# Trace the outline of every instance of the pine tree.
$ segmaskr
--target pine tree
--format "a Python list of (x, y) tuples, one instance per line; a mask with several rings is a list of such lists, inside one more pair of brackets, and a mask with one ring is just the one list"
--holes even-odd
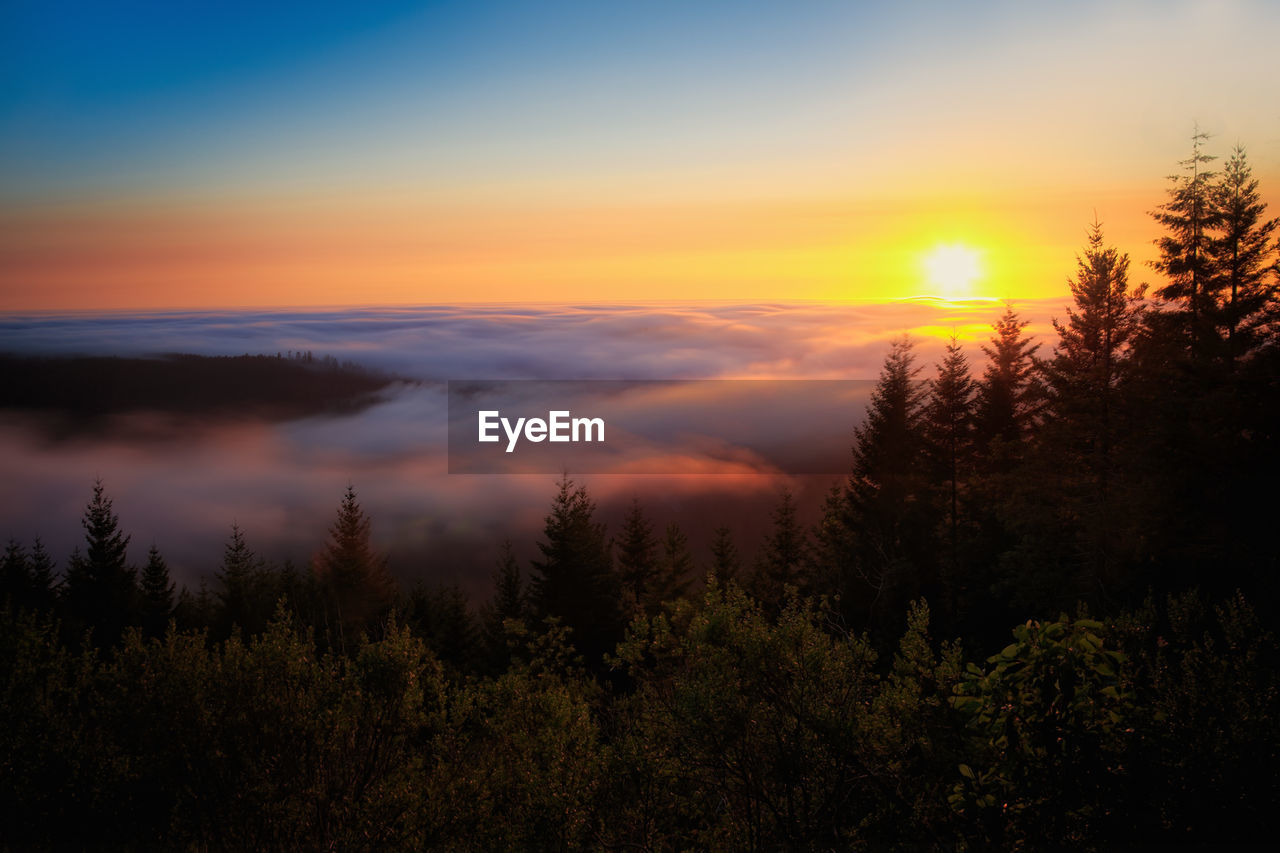
[(946, 506), (945, 512), (949, 555), (949, 566), (952, 576), (958, 571), (960, 496), (963, 482), (968, 478), (972, 458), (973, 408), (976, 384), (970, 375), (968, 362), (958, 341), (953, 334), (935, 378), (929, 384), (929, 395), (924, 405), (922, 424), (923, 438), (931, 469), (930, 478), (933, 484), (941, 484)]
[(989, 361), (977, 389), (976, 437), (980, 450), (990, 451), (994, 442), (1001, 442), (1005, 451), (1012, 451), (1028, 437), (1034, 425), (1038, 409), (1040, 389), (1034, 375), (1035, 365), (1034, 356), (1040, 345), (1031, 341), (1023, 332), (1029, 322), (1020, 320), (1010, 305), (1006, 305), (1005, 314), (992, 326), (996, 333), (989, 346), (981, 347)]
[(613, 650), (622, 633), (621, 588), (613, 569), (605, 526), (594, 519), (595, 506), (584, 487), (576, 487), (567, 476), (562, 479), (544, 528), (544, 541), (537, 543), (542, 557), (533, 562), (532, 597), (539, 618), (555, 618), (572, 631), (571, 641), (590, 665), (599, 664), (605, 653)]
[(663, 604), (674, 601), (684, 596), (688, 589), (693, 571), (693, 560), (688, 548), (687, 538), (676, 522), (672, 522), (666, 529), (662, 545), (663, 551), (657, 570), (646, 594), (645, 610), (653, 616), (660, 612)]
[(729, 528), (721, 525), (714, 530), (712, 542), (710, 546), (711, 558), (710, 574), (721, 588), (736, 580), (741, 568), (741, 561)]
[(1276, 244), (1274, 236), (1280, 219), (1264, 220), (1266, 205), (1259, 194), (1259, 183), (1247, 162), (1244, 148), (1237, 145), (1227, 163), (1220, 180), (1213, 188), (1213, 201), (1218, 214), (1219, 235), (1208, 244), (1209, 264), (1218, 274), (1213, 289), (1221, 295), (1222, 304), (1216, 308), (1226, 331), (1226, 358), (1230, 364), (1256, 346), (1254, 332), (1276, 295)]
[(1121, 386), (1130, 373), (1131, 349), (1142, 327), (1143, 307), (1141, 288), (1131, 291), (1128, 281), (1129, 258), (1105, 244), (1101, 225), (1094, 222), (1085, 251), (1077, 258), (1077, 273), (1069, 283), (1075, 307), (1067, 309), (1067, 322), (1053, 321), (1059, 339), (1052, 357), (1040, 365), (1045, 381), (1046, 397), (1042, 468), (1054, 474), (1042, 484), (1053, 491), (1054, 527), (1077, 530), (1087, 576), (1085, 588), (1109, 586), (1117, 547), (1113, 485), (1116, 475), (1116, 444), (1127, 430), (1122, 423)]
[(222, 563), (216, 575), (221, 587), (218, 594), (219, 612), (217, 623), (221, 636), (228, 636), (235, 626), (248, 633), (255, 634), (263, 629), (269, 613), (263, 613), (258, 594), (263, 568), (262, 563), (246, 543), (243, 530), (237, 523), (233, 523), (230, 537), (225, 545)]
[(651, 523), (647, 520), (637, 499), (633, 499), (632, 505), (625, 519), (617, 541), (618, 551), (618, 576), (621, 583), (624, 609), (630, 616), (644, 611), (649, 589), (653, 586), (658, 568), (657, 561), (657, 543)]
[(1215, 158), (1202, 150), (1209, 136), (1197, 128), (1192, 135), (1192, 157), (1180, 162), (1184, 172), (1169, 177), (1171, 184), (1168, 201), (1150, 214), (1166, 232), (1155, 241), (1161, 255), (1150, 265), (1168, 278), (1168, 284), (1156, 291), (1156, 295), (1180, 306), (1173, 315), (1193, 357), (1199, 357), (1210, 348), (1212, 323), (1206, 322), (1212, 313), (1213, 290), (1219, 286), (1215, 274), (1211, 244), (1214, 231), (1221, 223), (1221, 215), (1213, 189), (1214, 173), (1207, 168)]
[(40, 610), (47, 610), (52, 607), (56, 596), (57, 583), (55, 577), (55, 564), (40, 538), (35, 537), (29, 560), (31, 599), (32, 606)]
[(394, 601), (397, 588), (387, 568), (385, 559), (373, 549), (371, 538), (371, 522), (360, 507), (353, 487), (348, 485), (336, 521), (330, 529), (329, 540), (313, 560), (312, 568), (341, 631), (339, 639), (341, 643), (352, 643), (359, 630), (373, 628), (373, 622), (381, 618)]
[(919, 590), (931, 562), (936, 559), (932, 533), (933, 523), (927, 512), (921, 416), (927, 390), (919, 380), (912, 342), (905, 336), (892, 344), (874, 389), (864, 422), (855, 428), (854, 463), (846, 494), (849, 529), (854, 553), (850, 562), (860, 587), (846, 599), (844, 607), (851, 613), (878, 620), (877, 630), (896, 630), (901, 610)]
[(25, 606), (29, 597), (32, 585), (29, 561), (24, 546), (14, 538), (10, 540), (0, 561), (0, 605)]
[(797, 519), (795, 502), (790, 491), (784, 488), (772, 515), (773, 527), (766, 539), (757, 564), (753, 581), (753, 593), (764, 606), (775, 613), (784, 604), (786, 587), (791, 586), (802, 592), (806, 591), (807, 581), (804, 571), (806, 567), (808, 546), (807, 533)]
[(143, 571), (141, 583), (143, 602), (143, 626), (145, 634), (150, 637), (163, 637), (174, 608), (174, 585), (171, 581), (167, 565), (154, 543), (148, 553), (148, 561)]
[(131, 537), (119, 531), (118, 520), (101, 480), (96, 480), (91, 500), (81, 520), (85, 531), (86, 550), (83, 555), (77, 550), (69, 561), (65, 589), (66, 602), (72, 619), (78, 627), (94, 629), (94, 641), (104, 648), (117, 643), (125, 626), (136, 622), (138, 595), (135, 571), (127, 564), (127, 547)]
[(508, 634), (506, 627), (508, 621), (526, 622), (528, 614), (527, 596), (524, 581), (510, 541), (506, 540), (503, 545), (494, 577), (494, 595), (482, 609), (482, 618), (485, 644), (487, 648), (491, 670), (496, 673), (504, 671), (509, 663)]

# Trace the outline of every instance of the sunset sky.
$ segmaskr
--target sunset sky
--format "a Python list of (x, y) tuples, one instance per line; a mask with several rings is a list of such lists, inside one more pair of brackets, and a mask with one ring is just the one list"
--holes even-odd
[(1096, 215), (1143, 279), (1156, 230), (1149, 218), (1198, 123), (1219, 156), (1243, 142), (1274, 214), (1280, 201), (1280, 72), (1274, 58), (1280, 4), (1254, 3), (554, 3), (359, 3), (342, 10), (316, 3), (65, 3), (54, 0), (0, 6), (0, 311), (552, 301), (591, 303), (678, 300), (889, 300), (918, 296), (1046, 299), (1063, 293), (1088, 225)]

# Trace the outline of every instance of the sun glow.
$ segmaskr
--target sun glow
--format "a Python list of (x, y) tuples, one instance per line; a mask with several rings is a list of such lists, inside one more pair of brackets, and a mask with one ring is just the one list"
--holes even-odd
[(961, 244), (937, 245), (922, 257), (922, 265), (927, 285), (930, 289), (929, 295), (949, 300), (973, 299), (979, 295), (973, 285), (984, 276), (981, 251)]

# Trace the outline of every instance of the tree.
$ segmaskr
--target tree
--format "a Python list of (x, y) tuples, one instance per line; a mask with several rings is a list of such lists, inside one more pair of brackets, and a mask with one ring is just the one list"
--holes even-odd
[(989, 344), (981, 347), (989, 362), (977, 389), (978, 406), (976, 432), (980, 450), (988, 451), (988, 456), (1002, 456), (999, 452), (992, 453), (992, 444), (999, 441), (1007, 451), (1016, 448), (1028, 437), (1035, 422), (1039, 389), (1034, 380), (1034, 355), (1040, 346), (1022, 333), (1029, 322), (1019, 319), (1011, 305), (1006, 305), (1005, 314), (992, 326), (996, 333)]
[(795, 502), (789, 489), (784, 489), (772, 514), (773, 527), (771, 532), (766, 538), (757, 564), (753, 581), (753, 592), (758, 600), (775, 615), (784, 603), (786, 587), (791, 586), (800, 589), (803, 585), (808, 543), (806, 532), (797, 520)]
[(566, 475), (561, 480), (544, 528), (544, 541), (537, 543), (542, 557), (533, 562), (532, 596), (538, 616), (557, 619), (572, 631), (571, 640), (590, 665), (598, 664), (606, 652), (612, 651), (622, 633), (620, 585), (614, 571), (605, 525), (594, 519), (595, 505), (583, 486), (576, 487)]
[(143, 571), (141, 582), (143, 605), (142, 615), (144, 632), (149, 637), (162, 637), (174, 610), (174, 585), (171, 581), (167, 565), (154, 543), (148, 553), (148, 561)]
[(1212, 291), (1219, 286), (1215, 276), (1211, 244), (1213, 231), (1220, 225), (1221, 215), (1213, 189), (1213, 173), (1206, 166), (1215, 159), (1201, 149), (1209, 136), (1197, 127), (1192, 136), (1192, 155), (1179, 164), (1184, 171), (1170, 177), (1169, 199), (1150, 214), (1166, 231), (1155, 242), (1161, 255), (1150, 265), (1168, 278), (1168, 284), (1156, 291), (1156, 295), (1181, 306), (1173, 314), (1186, 340), (1186, 345), (1193, 357), (1199, 357), (1208, 349), (1211, 324), (1205, 322), (1212, 305)]
[(94, 629), (94, 641), (103, 647), (112, 646), (118, 641), (125, 626), (135, 622), (138, 595), (135, 570), (127, 564), (127, 548), (131, 538), (119, 530), (118, 517), (113, 511), (112, 501), (106, 495), (101, 479), (95, 482), (92, 499), (86, 508), (81, 521), (85, 531), (86, 551), (82, 556), (77, 550), (68, 564), (65, 593), (69, 613), (78, 627)]
[(31, 587), (30, 564), (24, 547), (16, 539), (11, 539), (6, 547), (4, 555), (0, 560), (0, 604), (9, 604), (15, 606), (25, 605), (29, 596)]
[(505, 670), (509, 662), (507, 623), (512, 620), (524, 624), (528, 614), (527, 595), (523, 578), (510, 541), (506, 540), (503, 545), (494, 577), (494, 595), (482, 609), (482, 619), (486, 644), (490, 661), (495, 671)]
[(693, 571), (693, 560), (688, 548), (687, 537), (676, 523), (672, 522), (666, 529), (663, 542), (663, 553), (653, 582), (647, 596), (646, 609), (652, 615), (660, 611), (663, 604), (671, 602), (683, 596), (688, 589)]
[(1242, 146), (1236, 145), (1219, 182), (1213, 187), (1212, 200), (1218, 214), (1220, 235), (1208, 244), (1209, 263), (1218, 275), (1212, 290), (1222, 294), (1218, 313), (1226, 330), (1226, 358), (1230, 364), (1256, 344), (1252, 334), (1275, 295), (1276, 249), (1274, 235), (1280, 220), (1263, 220), (1267, 208), (1259, 193), (1259, 181), (1253, 177)]
[(271, 613), (265, 612), (258, 595), (263, 567), (262, 562), (248, 546), (242, 529), (237, 523), (233, 523), (230, 537), (225, 545), (222, 564), (215, 576), (222, 587), (218, 595), (219, 608), (217, 627), (222, 637), (229, 636), (234, 625), (251, 634), (260, 633)]
[(896, 625), (898, 606), (906, 606), (933, 550), (921, 495), (925, 484), (922, 467), (921, 409), (927, 391), (918, 380), (912, 341), (905, 336), (892, 344), (874, 389), (864, 422), (855, 428), (854, 463), (847, 490), (848, 524), (853, 535), (854, 569), (862, 584), (859, 606), (866, 616), (878, 610), (885, 627)]
[(385, 558), (374, 549), (371, 540), (371, 520), (363, 513), (352, 485), (348, 485), (335, 522), (331, 527), (328, 541), (312, 561), (313, 571), (324, 592), (339, 631), (339, 644), (355, 639), (354, 633), (348, 639), (347, 634), (370, 628), (374, 622), (382, 617), (396, 598), (396, 584), (387, 569)]
[(741, 566), (741, 562), (729, 528), (721, 525), (714, 530), (713, 539), (710, 547), (711, 555), (710, 574), (721, 587), (736, 579)]
[(51, 608), (56, 596), (55, 564), (40, 538), (36, 536), (29, 559), (29, 578), (32, 597), (31, 602), (37, 609), (45, 610)]
[(969, 371), (969, 364), (954, 334), (947, 347), (945, 356), (937, 368), (937, 376), (929, 383), (929, 393), (924, 405), (922, 423), (923, 438), (930, 465), (930, 479), (933, 484), (941, 484), (945, 496), (949, 554), (949, 574), (953, 576), (959, 571), (959, 503), (962, 480), (967, 478), (972, 457), (973, 403), (976, 387)]
[(1116, 472), (1116, 444), (1127, 428), (1122, 425), (1120, 387), (1129, 375), (1131, 348), (1143, 325), (1142, 287), (1131, 290), (1128, 283), (1129, 258), (1105, 244), (1101, 224), (1094, 222), (1085, 251), (1077, 257), (1077, 273), (1069, 283), (1075, 307), (1067, 309), (1067, 322), (1053, 320), (1059, 338), (1052, 358), (1040, 364), (1046, 390), (1045, 465), (1058, 473), (1044, 482), (1055, 487), (1053, 505), (1055, 524), (1071, 518), (1066, 528), (1077, 528), (1081, 537), (1082, 555), (1090, 576), (1088, 587), (1104, 583), (1111, 570), (1116, 544), (1112, 493)]
[(634, 499), (617, 540), (618, 552), (618, 574), (621, 585), (624, 607), (630, 616), (642, 612), (657, 571), (657, 543), (652, 526), (645, 516), (638, 499)]

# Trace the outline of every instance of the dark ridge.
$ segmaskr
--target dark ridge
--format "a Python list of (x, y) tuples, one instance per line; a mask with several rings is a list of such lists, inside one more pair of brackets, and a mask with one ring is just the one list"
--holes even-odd
[(288, 420), (313, 415), (351, 413), (370, 406), (398, 378), (331, 357), (315, 358), (309, 352), (286, 355), (205, 356), (186, 354), (167, 354), (150, 357), (0, 355), (0, 409), (38, 413), (66, 419), (68, 423), (91, 426), (117, 415), (148, 412), (170, 415), (230, 419)]

